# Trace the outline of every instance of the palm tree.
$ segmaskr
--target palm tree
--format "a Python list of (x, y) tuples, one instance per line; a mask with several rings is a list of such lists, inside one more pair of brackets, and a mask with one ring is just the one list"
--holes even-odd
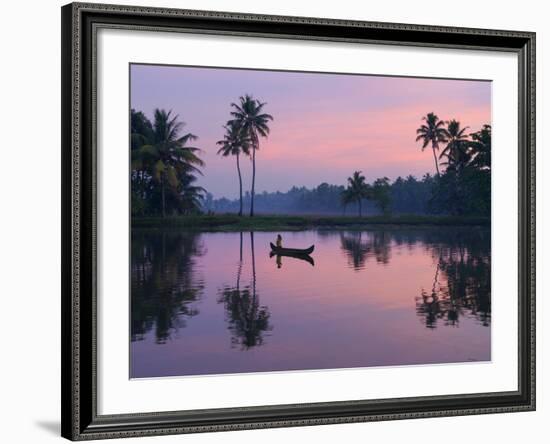
[(470, 134), (472, 140), (469, 144), (473, 151), (473, 156), (472, 163), (478, 168), (482, 170), (490, 170), (491, 166), (491, 125), (485, 124), (478, 132)]
[(256, 171), (255, 156), (256, 152), (259, 148), (259, 137), (268, 137), (270, 130), (268, 122), (274, 118), (269, 114), (263, 113), (263, 107), (267, 104), (255, 99), (250, 95), (247, 94), (239, 98), (240, 104), (230, 103), (234, 110), (230, 113), (234, 118), (231, 123), (241, 128), (244, 132), (250, 138), (252, 151), (252, 161), (253, 167), (251, 191), (251, 199), (250, 216), (253, 217), (254, 211), (255, 175)]
[(417, 134), (416, 141), (423, 140), (422, 151), (431, 143), (437, 175), (440, 176), (436, 152), (439, 148), (439, 143), (443, 143), (446, 142), (445, 134), (444, 122), (437, 117), (432, 111), (421, 119), (426, 122), (417, 129)]
[(361, 175), (361, 171), (355, 171), (352, 176), (348, 178), (348, 185), (347, 189), (342, 192), (342, 200), (346, 203), (357, 202), (358, 206), (359, 216), (362, 217), (362, 199), (366, 198), (370, 196), (370, 189), (369, 185), (365, 181), (365, 177)]
[(438, 158), (447, 157), (447, 162), (443, 163), (449, 167), (460, 170), (467, 165), (471, 157), (469, 153), (468, 137), (465, 133), (469, 127), (460, 128), (460, 121), (453, 119), (447, 122), (447, 127), (444, 131), (447, 144)]
[(192, 213), (198, 211), (202, 206), (205, 197), (206, 191), (203, 187), (194, 184), (197, 179), (195, 175), (188, 173), (184, 173), (179, 177), (178, 196), (181, 202), (181, 206), (184, 213)]
[(351, 204), (354, 200), (354, 198), (353, 193), (352, 193), (350, 188), (345, 188), (341, 193), (341, 202), (343, 206), (343, 211), (345, 216), (346, 212), (347, 205)]
[(200, 150), (195, 147), (186, 146), (188, 142), (196, 140), (197, 136), (190, 133), (180, 136), (181, 131), (185, 123), (178, 120), (178, 115), (172, 117), (172, 112), (159, 109), (155, 109), (152, 135), (150, 140), (141, 146), (136, 154), (135, 158), (149, 169), (149, 174), (161, 186), (161, 199), (162, 217), (166, 216), (166, 184), (170, 186), (173, 191), (177, 192), (181, 177), (186, 174), (201, 173), (198, 167), (203, 166), (204, 162), (196, 155)]
[(389, 213), (391, 201), (391, 187), (389, 178), (383, 177), (375, 180), (371, 188), (371, 197), (382, 213), (386, 215)]
[(234, 122), (228, 122), (228, 125), (223, 127), (227, 130), (223, 139), (216, 143), (222, 147), (217, 152), (225, 157), (231, 155), (236, 156), (236, 163), (239, 181), (239, 197), (240, 201), (239, 212), (239, 216), (242, 216), (243, 209), (242, 186), (242, 179), (239, 160), (239, 157), (241, 153), (248, 155), (250, 154), (251, 141), (249, 135), (238, 125)]
[(140, 155), (140, 148), (151, 140), (153, 135), (153, 128), (151, 123), (147, 117), (142, 112), (131, 109), (131, 151), (132, 173), (132, 180), (133, 190), (142, 201), (146, 198), (147, 174), (147, 167)]

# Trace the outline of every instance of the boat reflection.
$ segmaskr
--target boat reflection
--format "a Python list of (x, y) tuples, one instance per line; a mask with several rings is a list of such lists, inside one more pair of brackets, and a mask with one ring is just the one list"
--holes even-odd
[(296, 254), (280, 253), (278, 254), (272, 251), (269, 253), (269, 257), (271, 258), (275, 256), (276, 260), (277, 268), (282, 268), (282, 257), (289, 257), (295, 259), (301, 260), (307, 262), (312, 266), (316, 265), (314, 260), (310, 255)]

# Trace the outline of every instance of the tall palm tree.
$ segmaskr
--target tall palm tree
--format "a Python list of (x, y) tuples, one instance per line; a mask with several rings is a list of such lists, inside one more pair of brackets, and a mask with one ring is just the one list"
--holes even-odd
[(150, 141), (142, 145), (135, 157), (140, 159), (142, 163), (148, 167), (150, 176), (161, 186), (161, 207), (162, 217), (166, 216), (166, 186), (168, 185), (173, 191), (177, 192), (182, 175), (196, 173), (201, 173), (199, 168), (205, 164), (198, 156), (199, 148), (187, 146), (188, 142), (196, 140), (198, 137), (191, 133), (180, 136), (181, 131), (186, 124), (178, 120), (178, 116), (172, 116), (172, 111), (167, 112), (162, 109), (155, 109), (154, 116), (153, 130)]
[(231, 121), (225, 126), (226, 132), (223, 139), (216, 143), (221, 146), (217, 153), (225, 157), (231, 155), (235, 156), (239, 182), (239, 197), (240, 201), (239, 210), (239, 216), (242, 216), (243, 208), (242, 185), (242, 179), (240, 167), (239, 157), (241, 153), (248, 155), (250, 154), (251, 140), (248, 134), (242, 128), (233, 121)]
[(347, 189), (342, 192), (342, 200), (347, 203), (356, 202), (358, 203), (358, 208), (359, 216), (362, 217), (362, 200), (370, 196), (370, 189), (369, 185), (365, 181), (365, 177), (361, 173), (361, 171), (355, 171), (352, 176), (348, 178), (348, 185)]
[(447, 122), (447, 127), (444, 131), (447, 144), (438, 158), (447, 157), (446, 165), (457, 170), (460, 170), (470, 162), (470, 148), (468, 142), (468, 135), (464, 133), (470, 127), (465, 127), (461, 128), (459, 121), (453, 119)]
[(439, 144), (446, 142), (444, 122), (438, 118), (439, 117), (432, 112), (421, 118), (425, 123), (420, 126), (416, 131), (417, 134), (416, 141), (423, 141), (422, 150), (423, 150), (431, 143), (437, 175), (440, 175), (436, 152), (439, 148)]
[(253, 171), (252, 174), (251, 199), (250, 216), (253, 217), (254, 213), (254, 204), (255, 182), (256, 167), (255, 158), (256, 152), (259, 148), (259, 137), (268, 137), (270, 130), (268, 124), (273, 118), (270, 114), (264, 113), (263, 109), (266, 104), (261, 102), (250, 95), (246, 94), (247, 95), (239, 97), (240, 103), (231, 103), (233, 110), (230, 114), (235, 118), (231, 122), (241, 128), (249, 137), (251, 142)]

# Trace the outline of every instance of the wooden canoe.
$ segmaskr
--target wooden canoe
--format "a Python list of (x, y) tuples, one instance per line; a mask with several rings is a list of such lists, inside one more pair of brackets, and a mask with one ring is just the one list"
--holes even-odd
[(307, 255), (311, 254), (314, 250), (315, 245), (313, 245), (306, 249), (298, 249), (286, 248), (278, 247), (272, 243), (270, 243), (270, 244), (272, 251), (278, 254), (285, 255)]

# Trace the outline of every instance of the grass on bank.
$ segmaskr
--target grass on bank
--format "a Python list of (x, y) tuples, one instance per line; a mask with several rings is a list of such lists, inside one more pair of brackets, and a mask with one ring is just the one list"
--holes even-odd
[(482, 217), (472, 217), (417, 215), (373, 216), (362, 217), (342, 216), (313, 216), (275, 215), (257, 215), (252, 218), (230, 214), (218, 215), (204, 215), (157, 217), (132, 217), (132, 228), (149, 228), (172, 227), (205, 231), (265, 231), (280, 230), (289, 231), (293, 230), (342, 228), (355, 229), (376, 225), (413, 226), (490, 226), (490, 218)]

